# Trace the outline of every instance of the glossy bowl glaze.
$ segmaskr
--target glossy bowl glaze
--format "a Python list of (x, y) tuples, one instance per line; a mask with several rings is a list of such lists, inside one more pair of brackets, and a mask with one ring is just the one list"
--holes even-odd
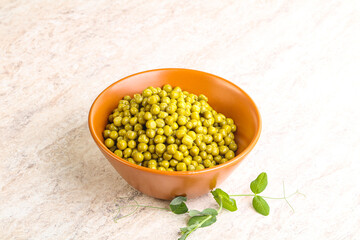
[[(180, 195), (192, 198), (205, 194), (222, 183), (254, 147), (258, 140), (261, 130), (261, 120), (259, 112), (253, 100), (241, 89), (234, 84), (220, 77), (207, 73), (195, 70), (185, 69), (172, 69), (161, 69), (151, 70), (134, 74), (124, 78), (114, 83), (105, 89), (95, 100), (90, 109), (88, 120), (89, 128), (92, 136), (95, 142), (103, 154), (122, 177), (132, 186), (143, 193), (156, 198), (168, 200)], [(218, 112), (222, 113), (226, 116), (232, 118), (237, 126), (237, 130), (234, 134), (235, 140), (239, 147), (235, 157), (229, 161), (211, 168), (197, 171), (176, 172), (171, 172), (155, 170), (139, 166), (131, 163), (115, 155), (104, 145), (102, 133), (107, 123), (107, 117), (118, 104), (119, 100), (124, 96), (142, 92), (148, 86), (161, 87), (166, 84), (174, 86), (178, 86), (187, 91), (198, 95), (203, 93), (208, 97), (210, 105)]]

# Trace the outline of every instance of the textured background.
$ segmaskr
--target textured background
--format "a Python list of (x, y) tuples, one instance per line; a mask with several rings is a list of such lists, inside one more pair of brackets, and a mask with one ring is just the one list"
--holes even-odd
[[(166, 206), (168, 202), (153, 199), (134, 190), (116, 173), (94, 144), (87, 128), (87, 114), (93, 100), (106, 86), (127, 75), (149, 69), (165, 67), (181, 67), (202, 70), (221, 76), (235, 83), (249, 93), (257, 104), (263, 117), (263, 132), (255, 149), (221, 187), (231, 193), (249, 193), (249, 182), (262, 171), (268, 172), (269, 185), (264, 195), (281, 197), (283, 179), (289, 193), (298, 189), (307, 195), (289, 199), (295, 209), (294, 214), (284, 201), (269, 201), (272, 213), (267, 217), (256, 214), (251, 207), (251, 198), (238, 198), (239, 211), (232, 213), (224, 211), (213, 226), (199, 230), (190, 239), (357, 239), (360, 234), (360, 188), (359, 184), (360, 156), (359, 68), (360, 62), (360, 5), (358, 0), (339, 1), (311, 0), (281, 1), (110, 1), (19, 1), (1, 0), (0, 5), (0, 188), (0, 239), (177, 239), (179, 227), (185, 226), (185, 217), (151, 209), (143, 209), (135, 215), (114, 223), (116, 203), (130, 202), (120, 199), (127, 196), (143, 204)], [(198, 209), (216, 205), (209, 194), (189, 201), (189, 207)]]

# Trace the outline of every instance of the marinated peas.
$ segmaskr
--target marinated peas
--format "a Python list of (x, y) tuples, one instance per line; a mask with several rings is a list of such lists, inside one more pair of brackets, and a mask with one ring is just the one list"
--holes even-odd
[(179, 87), (173, 87), (167, 84), (162, 87), (148, 87), (140, 94), (134, 94), (133, 98), (126, 96), (119, 102), (118, 106), (108, 117), (108, 123), (103, 133), (105, 146), (117, 155), (134, 164), (162, 171), (191, 171), (200, 170), (224, 163), (233, 158), (238, 147), (234, 139), (234, 133), (237, 128), (233, 120), (214, 110), (208, 103), (208, 98), (202, 94), (198, 96), (183, 90)]

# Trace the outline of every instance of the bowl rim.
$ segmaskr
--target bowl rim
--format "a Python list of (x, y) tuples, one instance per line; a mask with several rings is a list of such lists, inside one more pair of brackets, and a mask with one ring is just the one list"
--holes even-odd
[[(139, 72), (124, 77), (108, 86), (97, 96), (93, 102), (89, 111), (88, 118), (88, 126), (93, 139), (99, 148), (114, 157), (118, 161), (130, 167), (153, 174), (174, 176), (195, 175), (218, 171), (224, 168), (230, 167), (235, 164), (246, 156), (254, 147), (259, 139), (262, 128), (262, 121), (260, 113), (255, 103), (249, 95), (242, 89), (235, 84), (230, 81), (216, 75), (202, 71), (197, 70), (193, 69), (181, 68), (161, 68), (157, 69), (153, 69)], [(100, 97), (105, 94), (106, 91), (111, 88), (118, 83), (134, 76), (139, 75), (150, 72), (163, 71), (173, 70), (190, 71), (196, 72), (217, 78), (233, 86), (244, 94), (253, 105), (256, 115), (259, 120), (258, 127), (256, 131), (255, 136), (247, 147), (232, 159), (224, 163), (215, 166), (210, 168), (206, 168), (202, 170), (190, 171), (163, 171), (152, 169), (134, 164), (129, 162), (110, 151), (95, 133), (95, 131), (92, 120), (93, 113), (95, 104)]]

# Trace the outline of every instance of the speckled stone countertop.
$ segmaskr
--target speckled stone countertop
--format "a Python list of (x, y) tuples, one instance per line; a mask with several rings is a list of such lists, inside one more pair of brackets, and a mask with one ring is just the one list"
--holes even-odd
[[(259, 107), (263, 120), (263, 131), (256, 147), (221, 187), (229, 193), (249, 193), (249, 182), (261, 172), (266, 171), (269, 177), (269, 184), (263, 195), (282, 196), (282, 180), (288, 193), (299, 190), (307, 196), (298, 195), (290, 199), (294, 212), (281, 200), (268, 200), (272, 210), (268, 218), (258, 214), (251, 208), (251, 198), (237, 198), (238, 212), (223, 212), (213, 226), (197, 230), (189, 239), (359, 239), (360, 233), (360, 123), (360, 80), (360, 5), (358, 0), (340, 1), (311, 0), (279, 1), (75, 1), (48, 1), (2, 0), (0, 6), (0, 239), (178, 239), (179, 229), (186, 224), (186, 218), (156, 209), (142, 209), (130, 217), (114, 222), (118, 204), (132, 203), (121, 197), (128, 197), (142, 204), (164, 207), (169, 202), (153, 199), (135, 190), (122, 179), (102, 155), (91, 138), (87, 125), (87, 115), (93, 100), (106, 87), (120, 78), (139, 71), (165, 67), (177, 67), (197, 69), (215, 74), (230, 80), (248, 92)], [(187, 202), (195, 210), (216, 205), (209, 194)]]

